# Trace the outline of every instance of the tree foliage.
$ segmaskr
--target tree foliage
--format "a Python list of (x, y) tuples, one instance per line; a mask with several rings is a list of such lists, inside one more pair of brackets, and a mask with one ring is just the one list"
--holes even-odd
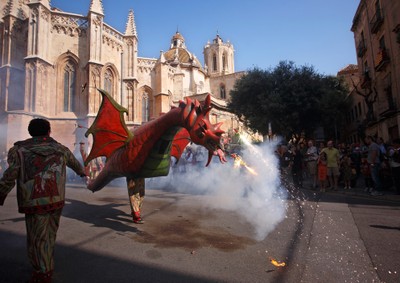
[(295, 133), (305, 132), (306, 136), (312, 136), (317, 127), (322, 126), (325, 130), (325, 135), (329, 137), (335, 137), (335, 130), (341, 128), (345, 122), (344, 117), (349, 108), (346, 98), (347, 90), (342, 82), (336, 77), (319, 75), (311, 66), (302, 66), (298, 67), (292, 62), (281, 61), (274, 69), (266, 70), (255, 68), (247, 72), (247, 74), (237, 81), (233, 89), (230, 93), (231, 98), (228, 104), (229, 110), (244, 120), (247, 127), (264, 135), (268, 133), (268, 124), (271, 123), (273, 132), (279, 135), (288, 137)]

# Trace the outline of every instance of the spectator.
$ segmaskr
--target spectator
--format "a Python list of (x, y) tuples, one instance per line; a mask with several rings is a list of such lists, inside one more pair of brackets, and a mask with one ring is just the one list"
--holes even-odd
[(196, 165), (198, 169), (203, 169), (205, 166), (207, 159), (207, 152), (205, 148), (201, 146), (197, 146), (195, 151), (196, 161)]
[(289, 177), (289, 173), (291, 169), (292, 165), (292, 157), (291, 153), (286, 145), (281, 145), (278, 152), (280, 169), (281, 173), (281, 179), (283, 183), (288, 187), (290, 182)]
[(333, 188), (333, 190), (337, 190), (338, 186), (338, 178), (340, 173), (339, 170), (339, 150), (334, 147), (333, 146), (333, 141), (331, 140), (327, 142), (327, 147), (322, 150), (322, 152), (325, 152), (327, 156), (327, 171), (328, 177), (330, 184), (330, 189)]
[(351, 157), (347, 154), (345, 155), (344, 155), (340, 162), (340, 168), (343, 175), (344, 187), (344, 189), (351, 189), (352, 171)]
[(361, 173), (364, 178), (365, 186), (365, 187), (364, 191), (369, 193), (373, 191), (373, 179), (372, 181), (370, 166), (368, 162), (367, 158), (362, 158), (361, 165)]
[(16, 142), (8, 153), (8, 167), (0, 181), (0, 205), (3, 205), (6, 196), (12, 190), (17, 180), (17, 196), (19, 212), (25, 214), (25, 220), (26, 224), (28, 257), (33, 268), (30, 282), (51, 282), (54, 268), (54, 247), (62, 210), (65, 202), (66, 165), (82, 177), (86, 175), (84, 169), (70, 150), (50, 137), (51, 128), (49, 121), (42, 119), (34, 119), (29, 122), (28, 130), (32, 138)]
[(321, 192), (325, 192), (326, 187), (327, 175), (327, 159), (326, 154), (325, 152), (321, 152), (318, 158), (317, 162), (318, 174), (318, 178), (320, 186), (320, 190)]
[(400, 194), (400, 139), (395, 139), (393, 142), (393, 146), (390, 148), (389, 153), (389, 157), (390, 163), (391, 173), (393, 180), (393, 181), (397, 194)]
[(367, 159), (371, 169), (371, 176), (374, 183), (374, 189), (371, 193), (371, 195), (375, 196), (382, 195), (382, 185), (380, 177), (380, 164), (381, 166), (380, 157), (380, 149), (378, 144), (374, 142), (372, 136), (367, 136), (365, 139), (365, 143), (368, 147), (368, 154)]
[(293, 182), (296, 188), (302, 188), (302, 184), (303, 178), (302, 179), (303, 173), (303, 155), (301, 154), (300, 147), (299, 145), (292, 145), (291, 149), (292, 159), (292, 176)]
[(351, 160), (356, 172), (355, 181), (352, 185), (355, 187), (357, 186), (357, 180), (360, 176), (361, 172), (361, 163), (362, 155), (360, 147), (357, 144), (352, 151), (351, 156)]
[(381, 155), (380, 155), (382, 159), (386, 154), (387, 152), (386, 148), (386, 145), (383, 139), (384, 138), (379, 137), (381, 138), (378, 138), (377, 143), (379, 147)]
[(320, 154), (325, 147), (325, 146), (324, 142), (320, 142), (319, 145), (318, 150), (318, 154)]
[(309, 140), (307, 145), (308, 145), (305, 157), (307, 168), (308, 173), (312, 182), (312, 186), (315, 190), (316, 186), (317, 180), (317, 165), (318, 155), (318, 151), (312, 140)]

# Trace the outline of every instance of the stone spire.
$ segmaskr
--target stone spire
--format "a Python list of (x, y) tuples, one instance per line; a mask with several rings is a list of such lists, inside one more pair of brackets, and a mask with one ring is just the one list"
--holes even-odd
[(44, 6), (48, 9), (50, 9), (50, 0), (30, 0), (29, 3), (29, 4), (38, 3), (42, 4)]
[(135, 36), (137, 37), (136, 25), (135, 24), (133, 9), (129, 11), (128, 20), (126, 24), (125, 36)]
[(104, 16), (104, 12), (102, 2), (102, 0), (91, 0), (90, 8), (89, 11), (95, 13), (100, 14)]
[(14, 0), (8, 0), (4, 7), (4, 9), (2, 14), (0, 17), (11, 15), (17, 18), (24, 20), (27, 18), (27, 6), (23, 5), (20, 1)]

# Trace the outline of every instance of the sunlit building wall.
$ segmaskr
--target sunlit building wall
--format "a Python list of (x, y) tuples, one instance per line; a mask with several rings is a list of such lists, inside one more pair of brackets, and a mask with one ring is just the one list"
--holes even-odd
[(386, 0), (361, 0), (353, 20), (351, 30), (354, 34), (359, 79), (357, 82), (355, 91), (365, 96), (364, 102), (367, 107), (366, 115), (360, 121), (360, 126), (365, 128), (365, 134), (381, 137), (386, 141), (390, 142), (394, 139), (399, 138), (399, 132), (400, 116), (399, 112), (400, 98), (400, 1)]
[(226, 42), (217, 34), (215, 39), (204, 46), (204, 65), (187, 49), (183, 35), (178, 31), (173, 34), (170, 42), (160, 42), (160, 49), (167, 47), (153, 58), (140, 57), (138, 45), (140, 32), (137, 28), (133, 11), (127, 11), (126, 30), (121, 32), (104, 22), (104, 9), (100, 0), (86, 0), (88, 5), (88, 13), (84, 15), (75, 14), (52, 7), (49, 0), (10, 0), (0, 2), (1, 17), (0, 22), (0, 152), (6, 151), (17, 140), (28, 138), (27, 125), (33, 117), (42, 117), (50, 120), (52, 127), (52, 136), (72, 149), (79, 152), (79, 142), (86, 139), (83, 135), (94, 120), (101, 103), (101, 97), (97, 89), (105, 89), (120, 104), (128, 110), (125, 120), (129, 128), (134, 128), (169, 111), (171, 106), (177, 106), (179, 102), (187, 97), (203, 99), (211, 93), (213, 108), (210, 119), (214, 122), (223, 122), (222, 129), (232, 132), (232, 127), (238, 128), (240, 124), (238, 118), (226, 111), (227, 100), (236, 80), (242, 76), (244, 72), (234, 72), (234, 48), (230, 42)]

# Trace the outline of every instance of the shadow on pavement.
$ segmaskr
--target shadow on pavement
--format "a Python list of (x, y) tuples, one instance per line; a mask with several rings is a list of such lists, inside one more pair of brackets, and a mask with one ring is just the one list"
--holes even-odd
[[(67, 246), (57, 244), (55, 252), (55, 266), (54, 283), (61, 282), (99, 282), (171, 282), (215, 282), (215, 281), (199, 278), (193, 276), (161, 269), (134, 262), (130, 262), (101, 254), (97, 254)], [(0, 231), (0, 237), (3, 247), (0, 256), (1, 267), (0, 272), (1, 283), (6, 283), (25, 282), (29, 279), (31, 268), (26, 255), (26, 237), (3, 231)]]
[[(73, 199), (67, 199), (67, 203), (63, 210), (63, 217), (71, 218), (87, 223), (91, 224), (96, 227), (105, 227), (115, 231), (124, 232), (136, 232), (139, 230), (132, 226), (132, 221), (130, 215), (117, 208), (123, 205), (116, 203), (114, 198), (113, 202), (108, 202), (104, 204), (92, 204), (77, 200)], [(82, 213), (83, 210), (86, 213)]]

